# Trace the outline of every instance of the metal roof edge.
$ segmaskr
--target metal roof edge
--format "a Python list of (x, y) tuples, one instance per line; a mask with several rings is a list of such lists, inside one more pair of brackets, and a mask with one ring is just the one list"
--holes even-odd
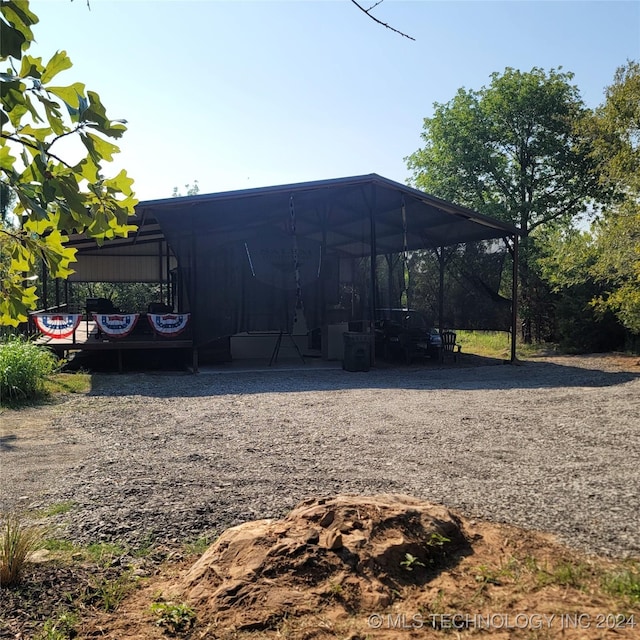
[(461, 215), (478, 223), (495, 228), (500, 228), (512, 234), (522, 235), (522, 231), (515, 225), (481, 213), (464, 206), (448, 201), (442, 199), (408, 185), (403, 184), (384, 177), (377, 174), (370, 174), (377, 180), (375, 181), (400, 190), (454, 215)]
[(218, 200), (234, 199), (245, 197), (255, 197), (265, 194), (293, 191), (313, 190), (338, 186), (355, 185), (370, 182), (375, 178), (381, 178), (376, 174), (367, 174), (358, 176), (337, 178), (286, 184), (237, 190), (233, 190), (190, 196), (172, 197), (138, 202), (137, 208), (142, 208), (160, 205), (166, 206), (192, 204)]
[(285, 192), (298, 192), (344, 186), (355, 186), (365, 184), (377, 184), (394, 189), (443, 210), (452, 215), (466, 218), (479, 224), (504, 231), (508, 235), (521, 235), (522, 231), (514, 225), (451, 202), (436, 197), (413, 187), (384, 177), (376, 173), (355, 176), (320, 180), (220, 192), (142, 201), (136, 207), (136, 213), (141, 212), (147, 208), (171, 208), (193, 204), (252, 197)]

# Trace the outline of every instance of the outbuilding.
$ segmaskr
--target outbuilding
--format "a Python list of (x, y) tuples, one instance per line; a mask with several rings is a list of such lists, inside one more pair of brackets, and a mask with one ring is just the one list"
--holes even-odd
[[(152, 302), (160, 312), (189, 315), (188, 331), (180, 336), (180, 347), (192, 349), (195, 368), (199, 356), (215, 350), (232, 336), (271, 336), (274, 350), (296, 336), (303, 336), (308, 344), (320, 342), (323, 355), (329, 357), (331, 336), (347, 328), (365, 333), (373, 333), (376, 308), (406, 305), (406, 260), (416, 251), (431, 250), (439, 262), (440, 307), (436, 321), (442, 329), (444, 304), (442, 286), (448, 248), (473, 243), (500, 246), (512, 257), (512, 292), (516, 291), (518, 228), (374, 174), (360, 176), (140, 202), (136, 209), (137, 231), (126, 238), (115, 239), (100, 246), (79, 234), (69, 241), (77, 249), (75, 271), (68, 281), (73, 288), (73, 282), (159, 282), (161, 299)], [(515, 358), (516, 305), (513, 301), (508, 312), (512, 338), (511, 357)], [(114, 348), (126, 348), (123, 341), (112, 340)], [(170, 339), (161, 341), (166, 349)]]

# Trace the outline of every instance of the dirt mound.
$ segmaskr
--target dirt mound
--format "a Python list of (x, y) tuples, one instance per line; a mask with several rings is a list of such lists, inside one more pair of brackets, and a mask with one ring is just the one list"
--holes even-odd
[(452, 632), (459, 638), (486, 633), (496, 640), (560, 637), (570, 640), (600, 639), (611, 630), (619, 639), (636, 638), (640, 607), (634, 598), (616, 597), (602, 592), (603, 579), (621, 568), (607, 559), (585, 556), (558, 544), (552, 536), (505, 525), (465, 519), (442, 507), (407, 496), (386, 494), (371, 497), (347, 495), (304, 501), (282, 520), (258, 520), (230, 528), (193, 564), (169, 565), (143, 585), (113, 613), (96, 616), (77, 638), (107, 637), (134, 640), (161, 639), (169, 634), (187, 639), (248, 640), (336, 640), (396, 640), (400, 637), (437, 639)]
[(191, 602), (198, 611), (214, 612), (218, 625), (242, 630), (271, 628), (292, 614), (301, 615), (312, 614), (329, 607), (347, 614), (355, 612), (380, 611), (389, 606), (398, 590), (409, 584), (423, 584), (471, 550), (461, 530), (459, 520), (447, 509), (404, 496), (389, 495), (372, 497), (350, 496), (311, 500), (302, 503), (282, 521), (265, 520), (247, 523), (228, 529), (218, 540), (171, 589), (177, 596)]

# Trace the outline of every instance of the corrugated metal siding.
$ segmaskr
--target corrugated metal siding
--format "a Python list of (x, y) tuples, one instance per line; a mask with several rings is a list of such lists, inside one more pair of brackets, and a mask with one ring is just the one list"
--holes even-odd
[[(168, 280), (166, 257), (152, 256), (145, 256), (123, 255), (116, 257), (112, 255), (83, 255), (80, 261), (71, 265), (76, 271), (69, 277), (69, 281), (82, 282), (159, 282)], [(171, 256), (168, 268), (173, 269), (177, 267), (177, 260)]]

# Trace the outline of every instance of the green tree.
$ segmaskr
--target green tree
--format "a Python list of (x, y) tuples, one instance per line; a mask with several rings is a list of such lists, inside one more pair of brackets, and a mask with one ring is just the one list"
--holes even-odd
[(603, 294), (603, 286), (595, 276), (594, 268), (598, 260), (599, 249), (594, 234), (583, 229), (573, 228), (564, 230), (554, 230), (545, 235), (540, 263), (544, 279), (553, 291), (555, 314), (560, 345), (564, 350), (581, 352), (608, 351), (621, 347), (625, 339), (624, 329), (611, 310), (600, 308), (593, 302)]
[(602, 292), (594, 298), (593, 303), (596, 308), (604, 311), (608, 310), (614, 312), (622, 324), (633, 334), (640, 335), (640, 207), (638, 203), (627, 200), (624, 204), (619, 205), (614, 212), (609, 213), (595, 225), (598, 257), (590, 272), (602, 286)]
[[(128, 224), (136, 203), (131, 180), (124, 171), (113, 177), (103, 175), (104, 166), (120, 149), (110, 140), (120, 138), (126, 130), (125, 121), (109, 119), (98, 95), (79, 82), (68, 85), (54, 84), (55, 76), (73, 66), (65, 51), (57, 51), (47, 63), (28, 53), (34, 40), (32, 28), (39, 22), (26, 0), (0, 0), (0, 59), (8, 65), (0, 73), (0, 179), (16, 197), (14, 212), (20, 222), (16, 228), (5, 225), (0, 229), (0, 247), (4, 259), (0, 260), (0, 324), (16, 325), (27, 319), (27, 314), (36, 304), (35, 287), (24, 283), (34, 274), (39, 261), (44, 261), (53, 277), (66, 278), (70, 273), (75, 251), (64, 245), (70, 233), (83, 233), (99, 242), (127, 234), (136, 227)], [(83, 149), (82, 158), (63, 158), (59, 142), (71, 136), (78, 137)]]
[(589, 200), (605, 198), (605, 189), (598, 180), (588, 138), (576, 126), (589, 113), (582, 102), (577, 87), (571, 84), (574, 75), (557, 70), (545, 71), (537, 67), (526, 73), (508, 67), (503, 74), (492, 73), (490, 85), (477, 91), (461, 89), (449, 103), (434, 105), (434, 116), (425, 119), (422, 137), (426, 145), (406, 159), (415, 187), (519, 226), (522, 232), (519, 279), (520, 283), (520, 311), (525, 342), (532, 342), (534, 318), (543, 314), (538, 310), (546, 295), (537, 264), (536, 234), (541, 229), (568, 225), (578, 214), (583, 213)]
[(626, 328), (634, 334), (640, 334), (640, 62), (631, 61), (617, 70), (612, 85), (607, 88), (605, 101), (586, 125), (595, 139), (594, 157), (598, 160), (603, 180), (616, 191), (617, 201), (604, 209), (601, 217), (594, 226), (597, 258), (591, 268), (591, 273), (602, 286), (603, 290), (594, 300), (594, 305), (602, 311), (612, 311)]
[[(188, 184), (190, 183), (185, 184), (186, 196), (193, 196), (198, 194), (200, 190), (198, 180), (194, 180), (193, 184)], [(172, 193), (172, 197), (183, 197), (183, 194), (179, 191), (178, 187), (174, 187)]]

